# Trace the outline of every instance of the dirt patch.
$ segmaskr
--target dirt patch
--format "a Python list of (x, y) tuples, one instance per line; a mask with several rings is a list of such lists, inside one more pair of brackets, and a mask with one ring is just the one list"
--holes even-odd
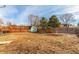
[(13, 33), (11, 34), (15, 36), (13, 37), (16, 37), (15, 41), (14, 39), (13, 42), (10, 43), (3, 46), (0, 46), (2, 49), (0, 49), (1, 52), (10, 53), (17, 53), (15, 54), (19, 53), (20, 55), (20, 53), (25, 54), (26, 53), (27, 54), (31, 54), (29, 53), (33, 54), (31, 53), (36, 54), (40, 54), (38, 53), (42, 54), (46, 54), (47, 52), (47, 54), (56, 53), (79, 53), (79, 38), (78, 38), (74, 35), (66, 34), (68, 35), (65, 34), (61, 35), (57, 35), (57, 36), (49, 34), (45, 34), (31, 33)]

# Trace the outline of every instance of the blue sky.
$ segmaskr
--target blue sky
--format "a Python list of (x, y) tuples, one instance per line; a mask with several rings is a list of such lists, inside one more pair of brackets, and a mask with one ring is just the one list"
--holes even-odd
[(35, 15), (40, 17), (44, 17), (43, 16), (47, 18), (47, 19), (51, 17), (53, 15), (58, 15), (56, 16), (60, 17), (60, 15), (67, 13), (71, 13), (75, 16), (75, 20), (77, 20), (73, 23), (76, 24), (79, 22), (79, 6), (77, 5), (39, 5), (41, 6), (37, 5), (8, 5), (4, 8), (0, 8), (0, 18), (4, 20), (2, 21), (5, 21), (5, 23), (9, 21), (16, 24), (24, 24), (28, 25), (28, 17), (30, 14)]

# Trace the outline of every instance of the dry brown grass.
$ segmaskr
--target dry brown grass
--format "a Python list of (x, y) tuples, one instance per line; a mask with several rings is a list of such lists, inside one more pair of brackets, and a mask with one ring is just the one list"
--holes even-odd
[[(45, 34), (31, 33), (9, 33), (11, 34), (7, 34), (7, 37), (12, 40), (14, 41), (8, 44), (2, 45), (0, 47), (1, 48), (0, 51), (2, 53), (24, 53), (22, 54), (27, 53), (36, 53), (34, 54), (41, 53), (45, 53), (43, 54), (50, 53), (48, 54), (53, 53), (79, 53), (79, 38), (78, 38), (74, 35), (64, 35), (66, 34), (62, 35), (50, 34)], [(12, 35), (14, 36), (11, 36)]]

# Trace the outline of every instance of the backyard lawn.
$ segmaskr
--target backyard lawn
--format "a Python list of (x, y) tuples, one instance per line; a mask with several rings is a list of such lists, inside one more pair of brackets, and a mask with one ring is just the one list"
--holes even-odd
[(39, 53), (43, 53), (43, 54), (47, 53), (51, 54), (49, 53), (79, 53), (79, 39), (76, 35), (72, 35), (71, 33), (71, 35), (67, 34), (55, 34), (47, 33), (49, 34), (44, 33), (46, 34), (34, 33), (20, 32), (18, 33), (13, 33), (1, 34), (0, 37), (0, 42), (11, 41), (10, 43), (1, 44), (0, 47), (0, 53), (5, 53), (18, 54), (16, 53), (22, 54), (20, 53), (24, 54), (27, 53), (25, 54), (30, 53), (28, 54), (33, 53), (38, 54)]

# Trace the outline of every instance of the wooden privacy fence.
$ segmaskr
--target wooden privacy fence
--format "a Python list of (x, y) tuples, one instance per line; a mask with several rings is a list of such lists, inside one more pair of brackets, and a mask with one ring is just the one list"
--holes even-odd
[(28, 32), (29, 28), (29, 26), (8, 26), (4, 27), (0, 27), (0, 32)]
[(75, 34), (79, 34), (79, 28), (77, 27), (72, 27), (74, 28), (69, 28), (68, 30), (65, 28), (57, 28), (56, 31), (58, 33), (64, 33)]
[[(47, 29), (43, 30), (44, 29), (38, 29), (38, 32), (43, 33), (54, 33), (52, 32), (60, 33), (64, 33), (75, 34), (79, 34), (79, 27), (72, 27), (74, 28), (70, 28), (69, 27), (68, 32), (66, 28), (56, 28), (55, 30), (51, 29)], [(28, 32), (30, 27), (31, 26), (2, 26), (4, 27), (0, 26), (0, 32), (5, 32), (3, 33), (8, 32)]]
[(70, 28), (68, 29), (63, 27), (63, 28), (50, 29), (42, 30), (43, 29), (38, 30), (38, 32), (43, 33), (64, 33), (75, 34), (79, 34), (79, 28), (77, 27)]

